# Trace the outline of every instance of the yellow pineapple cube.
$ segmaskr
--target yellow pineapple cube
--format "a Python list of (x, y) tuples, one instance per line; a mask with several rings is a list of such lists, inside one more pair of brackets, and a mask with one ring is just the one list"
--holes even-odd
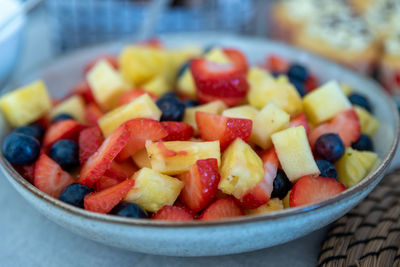
[(140, 150), (133, 155), (132, 158), (135, 164), (140, 168), (145, 168), (143, 167), (151, 168), (151, 164), (150, 159), (148, 156), (147, 152), (145, 148), (144, 148)]
[(283, 205), (285, 209), (290, 208), (290, 195), (292, 190), (290, 190), (284, 198), (283, 201)]
[(286, 84), (290, 83), (288, 76), (284, 75), (280, 75), (274, 80), (278, 83)]
[(270, 103), (263, 108), (256, 116), (253, 122), (253, 126), (251, 138), (251, 141), (259, 146), (264, 149), (271, 147), (272, 143), (271, 139), (271, 135), (274, 133), (284, 129), (289, 126), (290, 116), (284, 111), (274, 104)]
[(220, 165), (220, 146), (219, 141), (207, 142), (178, 141), (160, 142), (156, 142), (146, 141), (146, 149), (151, 162), (152, 169), (164, 174), (175, 175), (188, 171), (190, 168), (197, 160), (211, 158), (216, 158)]
[(249, 190), (255, 187), (262, 179), (264, 175), (263, 162), (251, 147), (241, 139), (237, 138), (224, 152), (222, 158), (221, 169), (220, 167), (221, 179), (217, 189), (219, 189), (226, 194), (230, 194), (239, 199)]
[(244, 106), (239, 106), (230, 108), (225, 110), (222, 112), (222, 116), (233, 118), (238, 118), (249, 119), (253, 121), (256, 116), (258, 112), (258, 110), (253, 107), (249, 105), (242, 105)]
[(48, 112), (51, 108), (51, 100), (48, 94), (45, 84), (41, 81), (36, 81), (28, 85), (20, 88), (19, 88), (4, 95), (0, 98), (0, 107), (7, 121), (14, 127), (26, 125), (33, 122), (37, 120)]
[(99, 126), (101, 129), (105, 137), (109, 136), (113, 131), (126, 121), (137, 118), (147, 118), (157, 120), (159, 120), (161, 116), (161, 111), (149, 96), (148, 94), (143, 94), (129, 103), (125, 105), (119, 107), (107, 113), (101, 117), (98, 121)]
[(135, 180), (134, 187), (130, 190), (125, 198), (125, 201), (135, 203), (145, 210), (152, 212), (156, 212), (164, 206), (167, 205), (173, 205), (180, 193), (180, 192), (184, 186), (183, 182), (176, 178), (161, 174), (149, 168), (142, 168), (131, 177)]
[(214, 48), (212, 49), (203, 56), (208, 60), (218, 63), (225, 64), (231, 63), (231, 62), (222, 49), (218, 48)]
[(341, 89), (339, 85), (336, 81), (331, 81), (327, 83), (308, 94), (304, 97), (303, 102), (304, 109), (308, 119), (314, 124), (319, 124), (332, 118), (342, 111), (346, 110), (351, 108), (351, 103)]
[(371, 137), (373, 137), (379, 128), (379, 122), (373, 115), (363, 108), (358, 106), (354, 106), (354, 108), (360, 120), (361, 128), (361, 132)]
[(141, 86), (142, 89), (155, 95), (159, 97), (167, 92), (171, 90), (171, 85), (164, 76), (157, 76), (155, 77), (146, 83)]
[(167, 51), (169, 58), (168, 67), (166, 70), (166, 76), (168, 81), (171, 82), (175, 81), (177, 75), (180, 67), (186, 62), (192, 58), (200, 56), (202, 52), (202, 49), (198, 47), (186, 47), (181, 49), (173, 50), (169, 50)]
[(198, 130), (195, 117), (195, 113), (198, 111), (214, 114), (220, 115), (227, 107), (224, 102), (217, 100), (219, 101), (215, 101), (205, 104), (194, 107), (190, 107), (185, 109), (185, 112), (184, 116), (183, 121), (189, 124), (194, 128), (195, 132)]
[(107, 111), (112, 109), (118, 106), (119, 102), (119, 97), (125, 92), (129, 90), (129, 86), (125, 83), (121, 76), (119, 72), (114, 69), (107, 61), (101, 60), (88, 72), (86, 77), (88, 82), (90, 86), (94, 97), (101, 108)]
[(277, 155), (283, 169), (291, 182), (295, 181), (301, 177), (307, 175), (318, 175), (320, 172), (312, 154), (305, 130), (303, 126), (298, 126), (296, 127), (292, 127), (273, 134), (272, 139)]
[(282, 210), (284, 209), (284, 206), (283, 201), (278, 198), (273, 198), (269, 200), (269, 202), (255, 209), (249, 209), (245, 210), (245, 213), (248, 215), (253, 215), (260, 214)]
[(51, 110), (50, 114), (50, 118), (53, 118), (60, 114), (68, 114), (72, 116), (79, 122), (83, 124), (85, 124), (86, 121), (85, 116), (85, 103), (82, 97), (78, 95), (73, 95), (75, 96), (72, 96), (60, 103)]
[(346, 83), (340, 83), (340, 87), (342, 91), (346, 96), (350, 96), (353, 92), (353, 89), (351, 85)]

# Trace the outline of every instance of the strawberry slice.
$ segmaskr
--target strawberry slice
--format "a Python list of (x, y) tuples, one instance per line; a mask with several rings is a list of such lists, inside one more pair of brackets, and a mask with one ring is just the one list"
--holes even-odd
[(168, 132), (166, 131), (161, 123), (155, 120), (149, 119), (139, 118), (141, 119), (133, 119), (126, 122), (124, 124), (127, 129), (129, 129), (132, 134), (129, 141), (127, 145), (121, 152), (118, 156), (118, 161), (123, 161), (136, 153), (136, 152), (145, 147), (146, 140), (156, 141), (161, 139), (167, 136)]
[(118, 128), (108, 137), (105, 140), (99, 148), (86, 162), (83, 166), (81, 170), (79, 179), (79, 183), (92, 187), (97, 181), (100, 177), (104, 175), (105, 171), (110, 168), (111, 164), (114, 159), (123, 148), (127, 145), (131, 135), (131, 131), (124, 124)]
[(130, 189), (134, 186), (135, 180), (131, 179), (127, 179), (127, 180), (106, 189), (99, 192), (91, 193), (87, 195), (84, 199), (84, 209), (94, 212), (107, 214), (126, 196)]
[(278, 171), (279, 164), (279, 160), (276, 153), (274, 148), (270, 148), (270, 149), (262, 151), (260, 154), (265, 172), (264, 178), (252, 189), (250, 190), (239, 200), (242, 207), (249, 209), (253, 209), (257, 208), (262, 205), (267, 203), (270, 199), (273, 188), (273, 183)]
[(47, 148), (49, 148), (56, 142), (62, 139), (69, 139), (77, 141), (78, 138), (81, 130), (85, 127), (74, 120), (70, 119), (67, 120), (63, 120), (55, 123), (50, 126), (46, 132), (43, 139), (43, 146)]
[(183, 150), (181, 151), (177, 151), (170, 149), (167, 148), (164, 143), (160, 140), (158, 140), (157, 145), (161, 152), (164, 157), (172, 157), (180, 155), (187, 155), (187, 151)]
[(181, 207), (173, 206), (164, 206), (164, 207), (157, 211), (152, 217), (153, 220), (157, 220), (176, 221), (189, 221), (193, 220), (193, 215), (186, 209)]
[(98, 105), (94, 103), (90, 103), (86, 106), (85, 111), (85, 118), (88, 125), (93, 126), (97, 125), (98, 123), (98, 119), (104, 115), (104, 114)]
[(34, 179), (33, 183), (35, 187), (53, 197), (58, 198), (62, 190), (67, 186), (74, 183), (74, 178), (67, 172), (63, 171), (59, 165), (46, 155), (42, 153), (39, 157), (35, 164), (34, 169)]
[(225, 198), (217, 200), (213, 203), (205, 210), (203, 212), (200, 217), (200, 220), (206, 221), (213, 220), (217, 220), (227, 218), (236, 217), (244, 215), (243, 211), (233, 198)]
[(310, 130), (309, 125), (307, 121), (306, 115), (304, 113), (300, 113), (300, 114), (290, 120), (289, 127), (303, 126), (304, 127), (307, 134), (308, 134)]
[(91, 103), (95, 102), (95, 98), (94, 97), (91, 89), (88, 82), (85, 80), (86, 81), (82, 81), (74, 86), (71, 90), (69, 96), (75, 95), (79, 95), (84, 99), (85, 103)]
[(296, 207), (310, 204), (322, 201), (338, 194), (347, 189), (345, 186), (332, 178), (306, 176), (299, 179), (292, 189), (289, 202), (291, 207)]
[[(32, 183), (33, 183), (34, 179), (34, 165), (36, 164), (32, 163), (34, 164), (20, 166), (16, 165), (13, 165), (14, 168), (18, 171), (20, 175), (28, 181)], [(41, 154), (43, 154), (42, 152)]]
[(190, 68), (197, 88), (198, 98), (200, 102), (204, 103), (219, 99), (224, 102), (229, 106), (233, 106), (239, 104), (244, 98), (249, 88), (246, 78), (246, 73), (236, 66), (229, 64), (220, 64), (201, 58), (191, 60)]
[(132, 160), (130, 159), (125, 160), (127, 161), (121, 162), (113, 161), (110, 166), (110, 168), (106, 170), (105, 175), (111, 178), (114, 178), (118, 180), (118, 181), (122, 181), (126, 179), (131, 178), (132, 176), (138, 169), (134, 164)]
[(248, 69), (248, 65), (246, 56), (240, 51), (236, 49), (232, 48), (224, 48), (223, 51), (224, 53), (229, 59), (233, 64), (245, 73), (246, 73)]
[(318, 88), (319, 83), (317, 78), (313, 74), (309, 74), (307, 80), (305, 82), (305, 88), (307, 93), (308, 93)]
[(79, 158), (81, 166), (85, 165), (84, 164), (89, 158), (91, 156), (96, 152), (103, 142), (104, 140), (102, 133), (99, 127), (95, 126), (82, 130), (79, 135)]
[(185, 141), (189, 140), (193, 137), (194, 131), (193, 127), (187, 123), (183, 122), (169, 121), (160, 122), (168, 133), (168, 135), (162, 139), (165, 141)]
[(309, 136), (309, 140), (312, 148), (316, 140), (322, 135), (328, 133), (335, 133), (339, 135), (343, 142), (346, 147), (349, 147), (354, 142), (358, 140), (361, 134), (361, 127), (359, 119), (357, 114), (354, 109), (350, 109), (340, 113), (333, 118), (330, 122), (324, 123), (310, 131)]
[(118, 65), (118, 59), (116, 55), (102, 55), (90, 61), (84, 68), (84, 72), (85, 74), (91, 70), (100, 60), (104, 60), (108, 62), (114, 69), (118, 70), (119, 66)]
[(223, 150), (232, 142), (237, 138), (240, 138), (246, 142), (249, 141), (252, 129), (252, 121), (248, 119), (235, 118), (231, 118), (214, 114), (202, 112), (196, 112), (196, 121), (200, 134), (201, 138), (206, 141), (212, 141), (219, 140), (220, 142), (221, 150)]
[(109, 177), (105, 176), (103, 176), (96, 182), (95, 186), (96, 192), (99, 192), (114, 186), (123, 181), (121, 181), (116, 178)]
[(190, 170), (178, 176), (185, 184), (185, 185), (180, 195), (180, 200), (190, 209), (196, 212), (200, 211), (206, 207), (210, 203), (215, 200), (218, 190), (218, 186), (220, 179), (220, 175), (218, 171), (218, 164), (217, 159), (211, 158), (209, 159), (198, 160), (195, 164), (191, 166)]
[(268, 69), (272, 72), (284, 73), (287, 71), (289, 67), (289, 63), (287, 61), (280, 57), (272, 54), (273, 55), (269, 55), (266, 60), (267, 66)]
[(135, 90), (131, 90), (125, 93), (120, 96), (119, 101), (120, 105), (124, 105), (129, 103), (131, 102), (138, 97), (144, 94), (148, 94), (155, 102), (158, 98), (153, 93), (145, 91), (141, 89), (133, 89)]

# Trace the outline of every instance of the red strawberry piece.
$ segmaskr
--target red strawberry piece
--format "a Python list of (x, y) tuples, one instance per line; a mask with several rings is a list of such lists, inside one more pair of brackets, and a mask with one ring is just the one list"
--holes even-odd
[(290, 120), (289, 127), (303, 126), (305, 129), (307, 134), (308, 134), (310, 130), (309, 125), (307, 121), (306, 115), (304, 113), (300, 113), (300, 114)]
[(141, 119), (136, 119), (130, 120), (124, 123), (125, 127), (130, 130), (132, 134), (128, 143), (128, 144), (121, 152), (118, 156), (118, 161), (123, 161), (136, 153), (136, 152), (145, 147), (145, 143), (147, 140), (156, 141), (161, 139), (167, 136), (168, 132), (166, 131), (161, 123), (155, 120), (149, 119), (139, 118)]
[(125, 160), (127, 161), (121, 162), (113, 161), (110, 166), (110, 168), (106, 170), (105, 175), (109, 177), (117, 179), (118, 181), (122, 181), (126, 179), (131, 178), (132, 176), (138, 169), (134, 164), (132, 160), (130, 159)]
[(246, 78), (246, 73), (235, 65), (229, 64), (220, 64), (201, 58), (191, 60), (190, 68), (197, 88), (198, 98), (200, 102), (204, 103), (219, 99), (224, 102), (229, 106), (233, 106), (239, 104), (244, 98), (249, 88)]
[(317, 79), (315, 75), (310, 74), (305, 82), (305, 88), (307, 93), (308, 93), (316, 89), (317, 87), (318, 89), (319, 84)]
[(143, 46), (145, 46), (155, 48), (159, 48), (159, 49), (163, 48), (163, 44), (161, 40), (155, 37), (151, 37), (153, 38), (149, 38), (149, 39), (137, 42), (136, 45)]
[(218, 220), (226, 218), (236, 217), (244, 215), (243, 211), (233, 198), (225, 198), (217, 200), (215, 202), (211, 204), (208, 208), (204, 210), (200, 217), (200, 220), (206, 221), (213, 220)]
[(215, 200), (218, 190), (218, 186), (220, 179), (220, 175), (218, 171), (218, 164), (217, 159), (211, 158), (210, 159), (198, 160), (195, 164), (191, 166), (190, 170), (178, 176), (185, 184), (185, 185), (180, 195), (180, 200), (190, 209), (196, 212), (200, 211), (213, 201)]
[(347, 189), (345, 186), (332, 178), (306, 176), (299, 179), (292, 189), (289, 202), (291, 207), (296, 207), (310, 204), (322, 201), (338, 194)]
[(157, 211), (152, 217), (153, 220), (157, 220), (176, 221), (192, 221), (193, 219), (193, 215), (186, 209), (181, 207), (173, 206), (164, 206), (164, 207)]
[(104, 140), (102, 133), (99, 127), (95, 126), (82, 130), (79, 135), (79, 158), (81, 166), (83, 166), (90, 156), (91, 156), (96, 152), (103, 142)]
[(84, 199), (84, 209), (94, 212), (107, 214), (126, 196), (129, 191), (134, 185), (135, 181), (132, 179), (127, 179), (127, 180), (106, 189), (99, 192), (91, 193), (87, 195)]
[(228, 57), (233, 64), (241, 70), (246, 73), (248, 69), (248, 65), (246, 56), (240, 51), (236, 49), (232, 48), (224, 48), (223, 50), (224, 54)]
[(94, 97), (91, 89), (87, 81), (85, 80), (75, 85), (72, 89), (70, 94), (68, 95), (79, 95), (83, 98), (86, 103), (90, 103), (95, 102), (95, 98)]
[(289, 63), (287, 61), (276, 55), (269, 55), (267, 58), (267, 68), (272, 72), (274, 72), (283, 73), (287, 71), (289, 67)]
[(158, 98), (153, 93), (145, 91), (141, 89), (133, 89), (135, 90), (131, 90), (125, 93), (120, 96), (119, 101), (120, 105), (124, 105), (129, 103), (131, 102), (138, 97), (144, 94), (148, 94), (155, 102)]
[(51, 119), (47, 116), (46, 115), (42, 117), (35, 122), (35, 123), (40, 125), (41, 126), (45, 129), (47, 129), (51, 124)]
[(91, 70), (100, 60), (104, 60), (108, 62), (114, 69), (118, 70), (118, 60), (117, 56), (113, 55), (103, 55), (94, 59), (87, 64), (84, 68), (84, 72), (85, 74)]
[(189, 140), (193, 137), (194, 131), (193, 127), (190, 125), (184, 122), (166, 121), (162, 122), (161, 122), (163, 126), (168, 133), (168, 135), (162, 139), (165, 141), (185, 141)]
[(32, 183), (33, 183), (34, 179), (34, 164), (29, 164), (31, 165), (22, 165), (24, 166), (13, 165), (14, 168), (18, 171), (20, 175), (28, 181)]
[(114, 186), (120, 183), (121, 181), (116, 178), (108, 177), (106, 176), (102, 176), (96, 183), (95, 187), (97, 192), (99, 192)]
[(123, 124), (118, 128), (108, 137), (104, 141), (97, 151), (89, 158), (83, 166), (81, 170), (79, 179), (79, 183), (92, 187), (98, 180), (102, 176), (103, 176), (107, 169), (109, 169), (113, 160), (118, 154), (128, 143), (131, 135), (131, 131)]
[(309, 140), (312, 147), (313, 147), (316, 140), (322, 135), (328, 133), (335, 133), (339, 135), (343, 142), (346, 147), (349, 147), (351, 144), (359, 139), (361, 132), (361, 127), (359, 119), (357, 114), (354, 109), (350, 109), (340, 113), (334, 117), (331, 121), (322, 124), (311, 130), (309, 134)]
[(221, 150), (223, 150), (232, 142), (237, 138), (240, 138), (247, 142), (249, 141), (252, 129), (252, 121), (248, 119), (235, 118), (231, 118), (214, 114), (207, 113), (203, 112), (196, 112), (196, 121), (200, 134), (201, 138), (206, 141), (210, 141), (219, 140), (220, 142)]
[(104, 115), (104, 114), (98, 105), (94, 103), (90, 103), (86, 106), (85, 111), (85, 118), (88, 125), (93, 126), (97, 125), (98, 123), (98, 119)]
[(68, 120), (63, 120), (55, 123), (50, 126), (47, 130), (44, 136), (43, 141), (43, 146), (47, 148), (49, 148), (56, 142), (62, 139), (69, 139), (77, 141), (78, 138), (81, 130), (85, 127), (74, 120), (70, 119)]
[(62, 190), (67, 186), (74, 183), (74, 178), (67, 172), (63, 171), (59, 165), (46, 155), (42, 153), (39, 157), (34, 166), (34, 179), (33, 183), (35, 187), (53, 197), (58, 198)]

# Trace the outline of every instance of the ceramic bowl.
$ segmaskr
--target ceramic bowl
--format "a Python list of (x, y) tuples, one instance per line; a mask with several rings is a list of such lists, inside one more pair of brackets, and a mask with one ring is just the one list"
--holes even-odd
[[(176, 47), (194, 44), (204, 46), (211, 44), (216, 44), (241, 48), (248, 56), (250, 62), (255, 63), (264, 59), (266, 55), (273, 53), (307, 65), (323, 81), (335, 79), (352, 84), (355, 89), (368, 97), (374, 106), (374, 112), (380, 123), (380, 128), (374, 139), (374, 143), (381, 162), (362, 182), (334, 197), (317, 204), (254, 216), (248, 216), (211, 222), (202, 222), (198, 221), (181, 223), (134, 219), (93, 213), (68, 205), (41, 192), (20, 176), (4, 158), (0, 156), (0, 164), (3, 175), (28, 202), (51, 220), (78, 234), (105, 244), (130, 250), (154, 254), (180, 256), (198, 256), (232, 254), (260, 249), (283, 243), (301, 237), (330, 223), (342, 216), (368, 195), (381, 179), (393, 156), (398, 142), (399, 128), (397, 111), (389, 98), (376, 83), (339, 66), (291, 47), (261, 39), (255, 39), (206, 33), (204, 34), (185, 34), (160, 36), (168, 47)], [(85, 63), (97, 55), (119, 52), (125, 42), (119, 42), (79, 51), (52, 62), (31, 76), (19, 81), (23, 84), (39, 77), (43, 78), (53, 96), (63, 96), (71, 86), (82, 78), (82, 69)], [(1, 119), (0, 143), (9, 130), (3, 119)]]

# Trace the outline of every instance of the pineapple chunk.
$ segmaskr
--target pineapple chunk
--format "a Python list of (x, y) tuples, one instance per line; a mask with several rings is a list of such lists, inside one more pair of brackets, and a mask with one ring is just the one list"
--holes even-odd
[(131, 177), (135, 180), (134, 187), (130, 190), (125, 198), (125, 201), (135, 203), (144, 209), (151, 212), (156, 212), (164, 206), (167, 205), (173, 205), (185, 184), (178, 179), (165, 175), (159, 173), (154, 170), (147, 168), (142, 168)]
[(201, 55), (202, 51), (202, 49), (198, 47), (184, 47), (186, 48), (175, 50), (168, 50), (167, 52), (169, 56), (169, 62), (166, 74), (165, 76), (169, 79), (167, 80), (172, 82), (175, 81), (176, 77), (180, 67), (186, 62), (192, 58), (196, 57)]
[(280, 75), (275, 79), (277, 83), (281, 83), (286, 84), (290, 83), (288, 76), (284, 75)]
[(338, 173), (338, 181), (344, 184), (348, 188), (353, 186), (359, 183), (368, 174), (378, 161), (378, 157), (376, 153), (367, 151), (358, 151), (351, 148), (347, 148), (345, 154), (341, 158), (335, 165), (337, 169)]
[(273, 198), (269, 200), (269, 202), (255, 209), (249, 209), (245, 210), (245, 213), (248, 215), (253, 215), (260, 214), (282, 210), (284, 209), (284, 206), (283, 201), (278, 198)]
[(284, 198), (283, 201), (283, 205), (285, 209), (291, 208), (290, 207), (290, 195), (292, 190), (290, 190)]
[(251, 189), (255, 187), (262, 179), (264, 175), (263, 162), (251, 147), (241, 139), (237, 138), (234, 142), (230, 144), (223, 154), (221, 166), (220, 170), (221, 174), (221, 179), (217, 189), (219, 189), (226, 194), (230, 194), (239, 199)]
[(353, 90), (352, 86), (346, 83), (340, 83), (340, 87), (342, 91), (346, 96), (350, 96), (353, 92)]
[[(216, 158), (220, 165), (220, 146), (219, 141), (207, 142), (176, 141), (164, 142), (156, 142), (146, 141), (146, 148), (148, 156), (151, 160), (151, 165), (153, 169), (161, 173), (172, 175), (179, 174), (189, 170), (189, 169), (197, 160), (211, 158)], [(168, 152), (176, 153), (176, 155), (171, 155)]]
[(277, 155), (283, 169), (291, 182), (295, 181), (301, 177), (307, 175), (318, 175), (320, 172), (312, 154), (305, 130), (303, 126), (298, 126), (296, 127), (292, 127), (276, 133), (272, 135), (272, 141), (275, 147)]
[(214, 48), (212, 49), (203, 56), (208, 60), (218, 63), (224, 64), (228, 64), (231, 63), (231, 62), (222, 49), (218, 48)]
[(342, 111), (346, 110), (351, 108), (351, 104), (347, 98), (340, 88), (339, 84), (335, 81), (331, 81), (327, 83), (308, 94), (304, 97), (303, 102), (304, 109), (308, 119), (314, 124), (319, 124), (332, 118)]
[(253, 128), (251, 137), (251, 141), (259, 146), (264, 149), (268, 148), (272, 145), (271, 136), (274, 133), (283, 130), (289, 126), (290, 116), (285, 112), (274, 104), (270, 103), (263, 108), (256, 116), (253, 123)]
[(26, 125), (33, 122), (37, 120), (48, 112), (51, 108), (51, 101), (46, 88), (45, 84), (41, 81), (35, 81), (35, 82), (8, 93), (4, 95), (0, 98), (0, 108), (8, 122), (14, 127)]
[(150, 159), (148, 156), (147, 152), (145, 148), (144, 148), (140, 150), (133, 155), (132, 158), (135, 164), (140, 168), (145, 168), (143, 167), (151, 168), (151, 164)]
[(101, 129), (105, 137), (109, 136), (113, 131), (126, 121), (137, 118), (147, 118), (157, 120), (159, 120), (161, 116), (161, 111), (149, 96), (148, 94), (143, 94), (128, 104), (124, 105), (113, 110), (107, 113), (101, 117), (98, 121), (99, 126)]
[(196, 122), (195, 118), (195, 114), (197, 111), (206, 112), (208, 113), (220, 115), (227, 107), (224, 102), (217, 100), (219, 101), (215, 101), (205, 104), (194, 107), (186, 108), (185, 110), (185, 114), (183, 120), (185, 122), (189, 124), (194, 128), (195, 132), (197, 132), (198, 131)]
[(253, 121), (256, 116), (258, 112), (258, 110), (253, 107), (249, 105), (242, 105), (244, 106), (239, 106), (227, 109), (222, 112), (222, 116), (234, 118), (238, 118), (249, 119)]
[(360, 120), (361, 128), (361, 132), (372, 137), (373, 137), (379, 128), (379, 122), (373, 115), (363, 108), (358, 106), (354, 106), (354, 108)]
[(83, 124), (85, 124), (86, 121), (85, 116), (85, 103), (82, 97), (78, 95), (75, 95), (70, 97), (54, 107), (50, 113), (50, 118), (53, 118), (60, 114), (68, 114), (72, 116), (79, 122)]
[(107, 61), (101, 60), (90, 70), (86, 77), (90, 86), (95, 99), (102, 109), (107, 111), (112, 109), (118, 106), (119, 102), (119, 97), (125, 92), (129, 90), (129, 86), (125, 83), (121, 77), (120, 73), (113, 68)]
[(161, 76), (157, 76), (155, 77), (140, 87), (142, 88), (142, 89), (155, 95), (159, 97), (167, 92), (171, 90), (171, 86), (165, 77)]

